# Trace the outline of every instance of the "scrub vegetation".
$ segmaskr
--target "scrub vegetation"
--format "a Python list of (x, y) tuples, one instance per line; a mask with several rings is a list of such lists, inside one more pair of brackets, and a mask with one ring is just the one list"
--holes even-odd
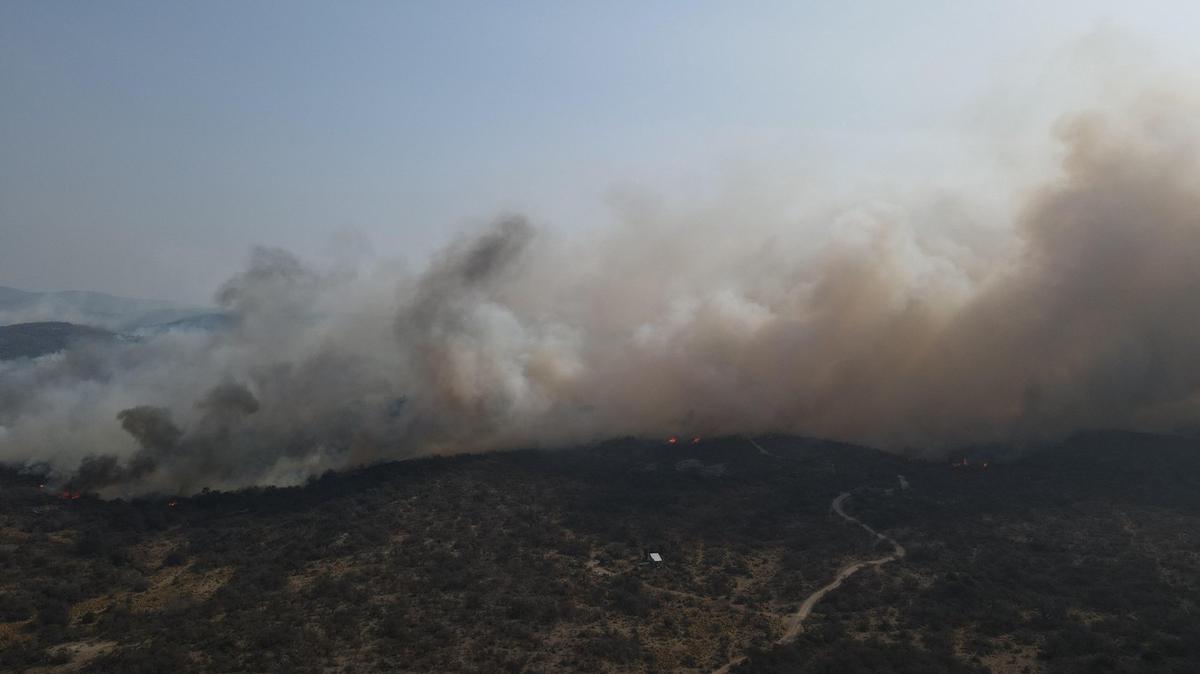
[[(110, 501), (40, 488), (35, 474), (4, 472), (0, 500), (0, 671), (54, 671), (711, 671), (740, 654), (749, 656), (734, 672), (1186, 672), (1200, 666), (1199, 577), (1200, 462), (1193, 442), (1125, 434), (1093, 434), (1020, 460), (983, 463), (986, 452), (973, 452), (967, 466), (915, 461), (852, 446), (786, 437), (759, 438), (764, 454), (741, 437), (670, 443), (627, 439), (585, 448), (420, 459), (325, 475), (299, 487)], [(909, 554), (897, 563), (861, 571), (821, 601), (794, 643), (776, 646), (788, 614), (844, 565), (891, 548), (828, 511), (832, 498), (854, 488), (847, 511), (904, 544)], [(663, 564), (645, 562), (649, 549), (663, 554)], [(900, 490), (899, 473), (912, 485)]]

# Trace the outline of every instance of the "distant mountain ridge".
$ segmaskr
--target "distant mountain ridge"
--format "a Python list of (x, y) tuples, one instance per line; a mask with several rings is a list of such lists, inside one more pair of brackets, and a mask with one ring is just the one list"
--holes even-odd
[(0, 326), (0, 361), (24, 358), (34, 358), (65, 350), (80, 343), (91, 341), (113, 341), (121, 338), (121, 336), (105, 329), (63, 322), (35, 322)]
[(102, 327), (112, 331), (126, 332), (188, 320), (215, 313), (211, 307), (200, 307), (164, 300), (122, 297), (94, 291), (66, 291), (40, 292), (0, 286), (0, 325), (43, 322), (64, 322)]
[(236, 325), (237, 319), (234, 315), (220, 312), (207, 312), (188, 316), (178, 319), (165, 322), (140, 326), (133, 332), (137, 336), (151, 336), (168, 332), (179, 331), (193, 331), (216, 332), (228, 329)]

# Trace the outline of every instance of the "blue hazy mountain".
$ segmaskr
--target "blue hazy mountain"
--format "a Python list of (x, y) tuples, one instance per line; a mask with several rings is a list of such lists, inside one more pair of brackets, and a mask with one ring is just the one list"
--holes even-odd
[(51, 322), (37, 322), (0, 326), (0, 361), (24, 358), (33, 358), (62, 351), (85, 342), (107, 342), (122, 339), (121, 335), (102, 328), (76, 324), (50, 321)]
[(198, 325), (218, 322), (213, 316), (223, 315), (209, 307), (200, 307), (164, 300), (124, 297), (89, 291), (70, 291), (38, 292), (0, 286), (0, 325), (43, 322), (65, 322), (102, 328), (118, 332), (134, 332), (151, 327), (196, 320), (200, 321)]

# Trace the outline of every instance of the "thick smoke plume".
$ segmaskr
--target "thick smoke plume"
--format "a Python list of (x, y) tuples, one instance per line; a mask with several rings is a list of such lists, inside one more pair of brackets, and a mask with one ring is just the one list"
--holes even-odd
[(0, 378), (0, 459), (45, 465), (85, 487), (115, 493), (294, 482), (324, 470), (388, 458), (528, 445), (556, 446), (627, 434), (795, 432), (872, 444), (899, 451), (933, 454), (964, 443), (1035, 443), (1091, 426), (1174, 431), (1194, 429), (1200, 418), (1200, 118), (1192, 104), (1170, 95), (1146, 95), (1125, 111), (1080, 114), (1056, 126), (1062, 150), (1058, 173), (1014, 199), (1012, 223), (997, 236), (977, 237), (962, 210), (877, 202), (791, 218), (753, 204), (723, 204), (675, 216), (635, 207), (617, 229), (564, 240), (509, 217), (475, 238), (461, 238), (414, 275), (383, 266), (355, 271), (314, 269), (280, 250), (256, 250), (247, 269), (218, 290), (217, 301), (238, 318), (234, 329), (216, 334), (178, 333), (5, 365)]

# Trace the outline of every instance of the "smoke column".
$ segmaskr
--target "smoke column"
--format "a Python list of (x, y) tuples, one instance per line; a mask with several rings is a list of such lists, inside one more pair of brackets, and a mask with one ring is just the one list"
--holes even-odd
[(980, 247), (970, 235), (958, 236), (955, 210), (913, 209), (872, 201), (817, 216), (820, 239), (792, 228), (787, 217), (734, 203), (681, 217), (634, 211), (614, 230), (571, 237), (543, 233), (516, 216), (447, 246), (418, 274), (381, 266), (349, 272), (315, 269), (282, 250), (256, 249), (246, 270), (219, 288), (216, 300), (238, 320), (235, 328), (216, 334), (179, 333), (0, 366), (0, 461), (46, 465), (58, 476), (110, 494), (297, 482), (322, 471), (388, 458), (522, 446), (559, 446), (626, 434), (793, 432), (840, 439), (929, 456), (966, 443), (1036, 444), (1079, 429), (1109, 427), (1165, 431), (1192, 430), (1200, 419), (1200, 184), (1198, 107), (1176, 94), (1150, 92), (1118, 111), (1103, 109), (1066, 118), (1054, 126), (1060, 161), (1055, 174), (1016, 197), (1000, 241)]

